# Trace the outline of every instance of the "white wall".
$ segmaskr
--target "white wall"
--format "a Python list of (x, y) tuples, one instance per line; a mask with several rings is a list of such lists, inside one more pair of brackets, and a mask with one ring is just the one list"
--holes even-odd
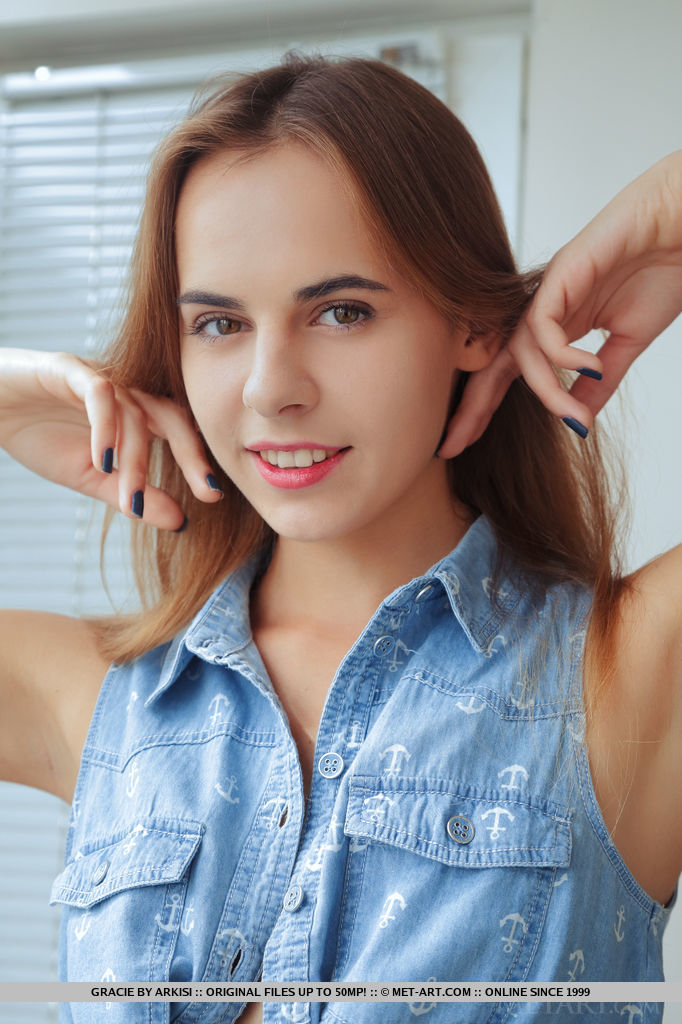
[[(616, 191), (666, 153), (682, 147), (682, 3), (674, 0), (535, 0), (528, 84), (526, 168), (521, 237), (524, 263), (548, 258), (557, 248), (574, 235)], [(630, 564), (634, 567), (682, 540), (682, 478), (680, 452), (682, 429), (680, 390), (682, 383), (682, 317), (642, 356), (626, 377), (632, 420), (623, 427), (613, 415), (609, 416), (629, 456), (634, 504)], [(682, 981), (682, 910), (679, 906), (673, 914), (666, 937), (665, 962), (668, 979)], [(666, 1024), (682, 1022), (682, 1008), (678, 1003), (666, 1010)], [(671, 780), (671, 785), (682, 786), (682, 780)]]
[[(522, 219), (522, 258), (526, 263), (546, 258), (580, 229), (614, 193), (665, 154), (682, 147), (682, 4), (677, 0), (535, 0), (529, 79), (525, 190)], [(682, 376), (682, 320), (678, 320), (637, 362), (626, 378), (634, 418), (626, 427), (635, 502), (630, 564), (634, 567), (682, 540), (682, 479), (679, 450), (681, 428), (679, 387)]]

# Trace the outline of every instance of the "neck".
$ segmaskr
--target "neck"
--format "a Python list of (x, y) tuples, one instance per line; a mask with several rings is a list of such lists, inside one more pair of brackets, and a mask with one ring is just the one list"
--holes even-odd
[(471, 524), (473, 518), (446, 491), (436, 503), (426, 500), (424, 495), (415, 495), (409, 508), (401, 507), (394, 516), (388, 516), (350, 535), (310, 543), (279, 536), (268, 569), (252, 595), (252, 616), (257, 624), (296, 628), (308, 628), (358, 635), (383, 600), (395, 589), (422, 574), (454, 548)]

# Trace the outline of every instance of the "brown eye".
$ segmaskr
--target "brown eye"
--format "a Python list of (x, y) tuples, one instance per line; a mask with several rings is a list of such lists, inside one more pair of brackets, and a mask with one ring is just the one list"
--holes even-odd
[(215, 338), (221, 336), (228, 336), (237, 333), (240, 327), (240, 322), (231, 318), (214, 316), (198, 322), (193, 332), (208, 338)]
[(358, 307), (346, 306), (336, 306), (334, 314), (338, 322), (344, 324), (354, 324), (357, 320), (359, 312)]
[(227, 335), (234, 332), (230, 328), (237, 322), (227, 318), (221, 318), (214, 321), (212, 321), (220, 335)]

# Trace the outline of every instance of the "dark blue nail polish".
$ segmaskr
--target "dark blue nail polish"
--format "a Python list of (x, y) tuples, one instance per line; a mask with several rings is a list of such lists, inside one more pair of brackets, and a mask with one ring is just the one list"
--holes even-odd
[(101, 468), (104, 473), (110, 474), (113, 470), (114, 449), (112, 447), (108, 447), (103, 452)]
[(189, 517), (185, 516), (184, 520), (180, 527), (179, 527), (172, 532), (178, 533), (182, 533), (187, 528), (188, 522), (188, 518)]
[(586, 438), (588, 434), (588, 428), (575, 419), (570, 417), (563, 417), (562, 421), (582, 438)]
[(603, 376), (601, 372), (590, 368), (579, 368), (577, 372), (587, 377), (597, 380), (602, 380)]
[(131, 504), (131, 511), (133, 515), (139, 518), (143, 518), (144, 504), (144, 494), (142, 490), (139, 490), (133, 493)]
[(217, 479), (212, 473), (206, 474), (206, 481), (211, 491), (218, 492), (222, 494), (223, 492)]

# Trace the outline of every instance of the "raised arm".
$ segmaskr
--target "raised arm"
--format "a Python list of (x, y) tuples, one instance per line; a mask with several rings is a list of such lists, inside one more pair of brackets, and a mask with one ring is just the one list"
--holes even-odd
[[(205, 479), (211, 468), (188, 415), (171, 401), (114, 387), (88, 365), (72, 355), (3, 348), (0, 352), (0, 444), (16, 459), (44, 477), (111, 504), (133, 519), (140, 511), (148, 524), (172, 530), (184, 524), (184, 512), (169, 495), (146, 484), (148, 445), (153, 436), (166, 438), (195, 495), (202, 501), (220, 500)], [(0, 778), (31, 785), (71, 800), (82, 748), (95, 700), (108, 666), (98, 651), (90, 626), (84, 621), (47, 613), (4, 610), (0, 612)], [(143, 506), (132, 498), (139, 492), (143, 495)]]
[[(470, 377), (439, 454), (447, 459), (456, 455), (481, 436), (512, 380), (520, 374), (555, 416), (571, 419), (589, 431), (595, 416), (615, 390), (631, 364), (682, 311), (682, 149), (660, 161), (620, 192), (591, 222), (552, 259), (527, 314), (512, 338), (491, 365)], [(596, 327), (609, 332), (609, 336), (596, 356), (571, 344)], [(582, 374), (567, 393), (553, 371), (553, 366), (604, 375), (601, 380)]]

